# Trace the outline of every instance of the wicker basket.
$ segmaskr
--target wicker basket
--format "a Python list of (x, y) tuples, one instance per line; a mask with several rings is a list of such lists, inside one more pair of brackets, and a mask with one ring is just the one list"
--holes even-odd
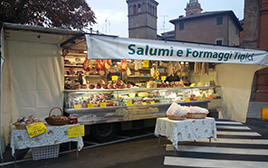
[(37, 147), (31, 148), (32, 150), (32, 154), (33, 160), (37, 160), (44, 159), (54, 158), (58, 157), (59, 151), (59, 144), (55, 145), (53, 145), (47, 146)]
[[(58, 117), (53, 117), (51, 116), (51, 112), (55, 109), (59, 109), (61, 111), (61, 115), (63, 116), (63, 112), (61, 108), (57, 107), (55, 107), (51, 109), (49, 113), (49, 117), (45, 118), (46, 122), (50, 125), (53, 125), (58, 126), (67, 124), (69, 121), (69, 120), (66, 116), (66, 119), (62, 120), (57, 120), (56, 118)], [(62, 116), (57, 116), (60, 117)]]
[(191, 119), (202, 119), (206, 118), (207, 114), (208, 113), (187, 113), (186, 118)]
[(171, 115), (167, 115), (168, 119), (175, 120), (181, 120), (185, 119), (185, 116), (179, 116)]

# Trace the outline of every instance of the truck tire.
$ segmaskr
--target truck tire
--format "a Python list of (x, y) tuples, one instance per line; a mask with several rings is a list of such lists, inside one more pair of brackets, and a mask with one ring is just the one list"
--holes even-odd
[(96, 124), (91, 126), (91, 134), (94, 139), (101, 142), (105, 142), (111, 140), (116, 134), (118, 130), (118, 124), (116, 123), (105, 123), (101, 124)]

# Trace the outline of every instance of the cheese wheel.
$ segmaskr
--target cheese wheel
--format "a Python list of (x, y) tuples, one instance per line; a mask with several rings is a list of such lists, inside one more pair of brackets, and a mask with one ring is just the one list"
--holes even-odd
[(136, 95), (138, 95), (138, 97), (148, 97), (149, 93), (148, 95), (148, 92), (140, 92)]

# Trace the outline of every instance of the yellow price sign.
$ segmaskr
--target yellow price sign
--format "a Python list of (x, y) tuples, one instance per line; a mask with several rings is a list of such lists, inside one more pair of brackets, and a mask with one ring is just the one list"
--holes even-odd
[(143, 68), (149, 68), (149, 60), (144, 60), (143, 63)]
[(166, 80), (166, 76), (161, 76), (161, 80), (164, 81)]
[(107, 106), (106, 102), (101, 102), (100, 105), (100, 107), (106, 107)]
[(151, 101), (150, 104), (155, 104), (155, 101)]
[(89, 107), (87, 108), (94, 108), (94, 104), (90, 103), (86, 105)]
[(118, 80), (118, 76), (112, 76), (112, 81), (117, 81)]
[(127, 101), (126, 104), (128, 106), (132, 106), (132, 104), (133, 106), (132, 101)]
[(45, 125), (43, 124), (45, 123), (39, 122), (35, 122), (37, 123), (33, 123), (26, 126), (26, 128), (30, 137), (31, 138), (42, 134), (48, 131), (47, 130), (47, 129)]
[(68, 138), (70, 138), (81, 137), (85, 135), (85, 130), (84, 125), (75, 125), (73, 126), (69, 126), (68, 129)]
[(190, 102), (190, 98), (185, 98), (186, 103), (187, 102)]
[(142, 105), (147, 105), (147, 103), (146, 102), (142, 102)]
[(74, 105), (74, 109), (81, 109), (82, 108), (81, 104), (77, 104), (79, 105)]

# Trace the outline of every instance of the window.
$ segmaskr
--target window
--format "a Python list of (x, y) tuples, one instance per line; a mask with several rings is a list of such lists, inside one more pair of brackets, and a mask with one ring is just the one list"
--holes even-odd
[(222, 45), (222, 40), (216, 40), (216, 45)]
[(217, 25), (222, 25), (223, 23), (223, 18), (221, 17), (217, 17)]
[(133, 8), (133, 14), (136, 14), (136, 5), (134, 5)]
[(141, 13), (141, 4), (138, 4), (138, 13)]
[(184, 30), (184, 23), (179, 23), (179, 30)]

